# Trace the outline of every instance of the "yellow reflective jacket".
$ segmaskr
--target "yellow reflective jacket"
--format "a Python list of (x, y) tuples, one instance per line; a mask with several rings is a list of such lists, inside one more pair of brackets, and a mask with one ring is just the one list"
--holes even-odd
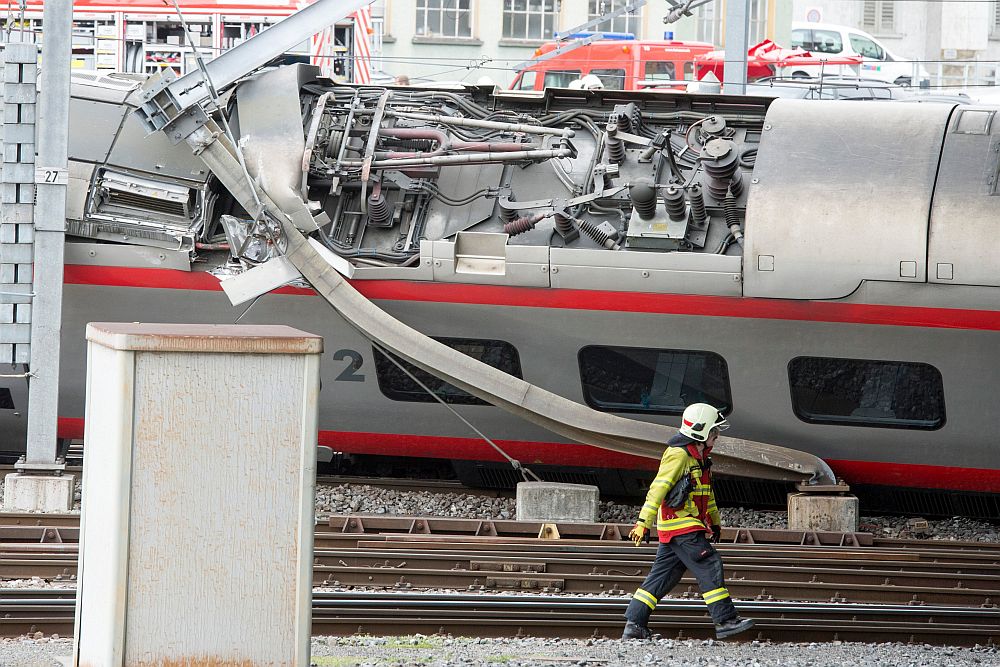
[[(703, 458), (699, 457), (695, 445), (667, 447), (662, 457), (657, 475), (651, 484), (639, 517), (639, 523), (652, 530), (654, 516), (660, 542), (669, 542), (674, 536), (699, 531), (710, 532), (712, 525), (721, 525), (721, 520), (712, 489), (710, 471), (702, 467)], [(690, 478), (691, 488), (683, 505), (677, 508), (667, 507), (664, 502), (671, 489), (683, 480), (685, 474)], [(701, 456), (707, 458), (707, 452)]]

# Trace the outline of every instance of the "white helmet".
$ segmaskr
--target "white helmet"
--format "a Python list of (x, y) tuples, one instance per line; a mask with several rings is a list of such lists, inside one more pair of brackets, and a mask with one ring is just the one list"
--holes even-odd
[(604, 85), (602, 81), (598, 76), (592, 74), (584, 75), (581, 80), (583, 89), (590, 90), (603, 89)]
[(724, 415), (716, 408), (706, 403), (694, 403), (685, 409), (682, 416), (682, 425), (679, 430), (681, 434), (700, 442), (706, 441), (710, 432), (714, 427), (720, 431), (726, 430), (729, 426)]

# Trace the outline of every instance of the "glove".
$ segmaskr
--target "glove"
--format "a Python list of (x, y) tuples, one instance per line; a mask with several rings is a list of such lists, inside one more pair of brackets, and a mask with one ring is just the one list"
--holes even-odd
[(721, 539), (721, 533), (722, 529), (720, 525), (711, 525), (712, 536), (711, 541), (713, 543), (719, 543)]
[(638, 547), (644, 538), (645, 538), (648, 543), (648, 530), (641, 522), (637, 522), (629, 534), (629, 539)]

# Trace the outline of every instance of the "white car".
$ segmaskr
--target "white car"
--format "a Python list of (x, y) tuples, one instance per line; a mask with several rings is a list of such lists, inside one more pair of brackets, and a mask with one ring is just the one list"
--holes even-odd
[[(828, 55), (849, 56), (857, 55), (863, 57), (860, 74), (862, 78), (875, 79), (904, 86), (917, 84), (924, 79), (929, 79), (929, 74), (923, 66), (893, 54), (873, 36), (860, 30), (846, 26), (818, 23), (807, 23), (793, 22), (791, 45), (812, 52), (818, 56)], [(819, 66), (799, 67), (790, 73), (794, 76), (820, 76), (822, 71)]]

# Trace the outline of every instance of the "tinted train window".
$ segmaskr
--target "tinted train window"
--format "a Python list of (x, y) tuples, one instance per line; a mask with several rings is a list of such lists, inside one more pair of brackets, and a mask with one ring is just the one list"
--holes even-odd
[[(515, 347), (505, 341), (441, 337), (436, 340), (456, 350), (518, 378), (522, 377), (519, 357)], [(374, 358), (379, 388), (385, 396), (395, 401), (418, 402), (437, 402), (434, 398), (386, 356), (373, 348)], [(450, 384), (439, 379), (419, 369), (407, 362), (396, 358), (411, 374), (448, 404), (487, 405), (489, 404)]]
[(709, 403), (728, 413), (732, 406), (726, 361), (720, 356), (711, 352), (598, 346), (587, 346), (579, 352), (579, 361), (585, 399), (590, 406), (601, 411), (678, 415), (690, 404), (700, 402)]
[(907, 428), (933, 430), (941, 427), (946, 420), (941, 373), (932, 366), (922, 363), (803, 357), (792, 359), (788, 366), (793, 408), (798, 418), (808, 422), (877, 427)]

